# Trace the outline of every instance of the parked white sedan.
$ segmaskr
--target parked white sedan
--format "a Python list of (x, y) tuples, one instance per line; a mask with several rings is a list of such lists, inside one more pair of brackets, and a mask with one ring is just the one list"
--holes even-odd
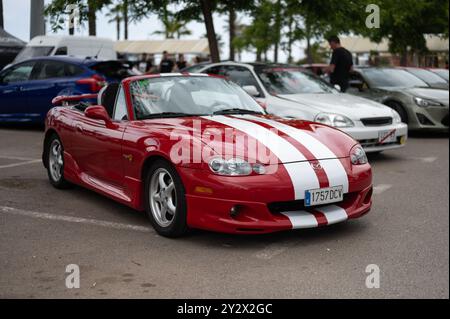
[[(256, 63), (245, 63), (223, 62), (225, 63), (207, 64), (194, 71), (223, 76), (237, 83), (264, 106), (269, 113), (283, 117), (301, 119), (324, 123), (337, 128), (349, 134), (363, 146), (367, 152), (379, 152), (404, 146), (406, 142), (408, 129), (406, 124), (402, 123), (398, 113), (385, 105), (363, 98), (343, 93), (310, 73), (300, 68)], [(189, 68), (184, 71), (192, 72)]]

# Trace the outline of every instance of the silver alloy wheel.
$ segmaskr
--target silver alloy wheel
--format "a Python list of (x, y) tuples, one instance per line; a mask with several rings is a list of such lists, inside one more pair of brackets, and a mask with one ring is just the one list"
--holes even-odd
[(51, 144), (49, 150), (49, 164), (50, 174), (54, 182), (59, 182), (62, 176), (63, 163), (63, 159), (62, 148), (60, 141), (58, 139), (54, 139)]
[(153, 174), (150, 181), (149, 194), (151, 212), (156, 222), (162, 227), (168, 227), (173, 222), (175, 215), (177, 202), (175, 185), (172, 177), (166, 169), (162, 168), (158, 168)]

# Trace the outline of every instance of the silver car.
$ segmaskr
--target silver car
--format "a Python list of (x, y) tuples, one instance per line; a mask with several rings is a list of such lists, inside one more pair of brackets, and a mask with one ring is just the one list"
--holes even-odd
[(206, 64), (199, 68), (188, 67), (184, 72), (202, 72), (228, 78), (239, 85), (265, 108), (267, 112), (281, 117), (307, 120), (327, 124), (345, 132), (361, 143), (366, 152), (378, 153), (384, 151), (403, 147), (407, 140), (408, 126), (402, 122), (399, 114), (385, 105), (366, 99), (341, 92), (311, 73), (300, 68), (286, 65), (274, 65), (258, 63), (245, 63), (223, 62), (214, 64)]
[(395, 68), (378, 68), (368, 67), (366, 68), (355, 68), (355, 72), (351, 75), (350, 88), (347, 92), (380, 102), (394, 109), (401, 116), (402, 122), (407, 123), (410, 130), (429, 130), (448, 131), (449, 125), (449, 90), (433, 89), (424, 81), (404, 70)]

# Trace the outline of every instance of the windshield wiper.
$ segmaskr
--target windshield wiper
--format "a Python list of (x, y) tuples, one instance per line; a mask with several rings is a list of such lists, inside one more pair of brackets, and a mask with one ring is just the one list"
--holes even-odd
[(196, 114), (177, 112), (161, 112), (163, 113), (158, 113), (150, 114), (140, 117), (141, 121), (143, 119), (165, 118), (180, 117), (183, 117), (200, 116), (205, 114)]
[(226, 109), (213, 112), (213, 115), (219, 115), (236, 114), (263, 114), (262, 112), (251, 110), (244, 109), (238, 108), (229, 108), (231, 109)]

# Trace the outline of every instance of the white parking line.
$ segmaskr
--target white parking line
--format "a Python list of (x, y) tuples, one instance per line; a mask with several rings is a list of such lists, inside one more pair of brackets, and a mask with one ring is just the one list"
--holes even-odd
[(58, 221), (63, 221), (73, 223), (84, 224), (88, 224), (97, 226), (110, 228), (122, 230), (130, 230), (142, 232), (153, 232), (153, 229), (149, 227), (139, 226), (135, 225), (112, 222), (93, 219), (89, 219), (69, 216), (61, 215), (57, 215), (53, 214), (30, 211), (14, 208), (4, 206), (0, 206), (0, 212), (3, 213), (23, 216), (40, 219)]
[(33, 158), (24, 157), (14, 156), (8, 156), (0, 155), (0, 158), (5, 159), (13, 160), (30, 161), (35, 159)]
[(373, 187), (373, 193), (376, 195), (382, 194), (384, 192), (392, 188), (392, 185), (388, 184), (380, 184)]
[(16, 163), (8, 164), (4, 165), (0, 165), (0, 169), (15, 167), (20, 166), (32, 164), (42, 162), (42, 160), (38, 159), (34, 160), (32, 160)]
[(432, 163), (436, 161), (437, 159), (437, 157), (409, 157), (406, 159), (412, 160), (421, 161), (425, 163)]

